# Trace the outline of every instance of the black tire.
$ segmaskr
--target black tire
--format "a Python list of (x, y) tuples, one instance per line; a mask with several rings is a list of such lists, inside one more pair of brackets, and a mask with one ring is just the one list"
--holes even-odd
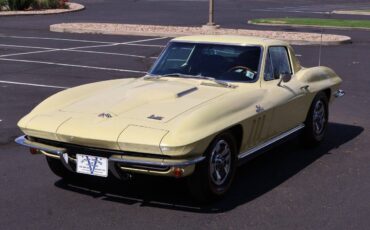
[(303, 141), (304, 145), (308, 147), (312, 147), (316, 146), (322, 142), (325, 136), (327, 129), (328, 119), (329, 115), (328, 104), (328, 98), (324, 92), (319, 92), (314, 98), (308, 113), (305, 123), (305, 128), (303, 136)]
[[(202, 203), (206, 203), (220, 198), (226, 194), (232, 183), (235, 174), (236, 168), (237, 145), (235, 139), (232, 134), (226, 132), (219, 135), (215, 138), (207, 149), (205, 155), (207, 158), (197, 165), (193, 174), (189, 177), (187, 179), (188, 188), (192, 196), (198, 201)], [(226, 149), (226, 145), (229, 147), (230, 153), (223, 156), (215, 149), (218, 147)], [(223, 173), (217, 174), (223, 178), (219, 180), (217, 178), (216, 171), (219, 172), (223, 171)], [(212, 169), (213, 173), (210, 173)]]
[(73, 172), (69, 171), (62, 163), (59, 159), (56, 159), (49, 157), (46, 156), (46, 159), (49, 167), (52, 172), (56, 175), (64, 179), (71, 179), (73, 175)]

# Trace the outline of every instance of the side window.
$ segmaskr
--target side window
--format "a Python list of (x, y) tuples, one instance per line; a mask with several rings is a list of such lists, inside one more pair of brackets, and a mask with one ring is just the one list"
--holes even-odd
[(289, 58), (287, 50), (285, 47), (270, 47), (268, 51), (267, 57), (266, 59), (264, 76), (265, 80), (271, 80), (278, 79), (281, 73), (282, 74), (288, 73), (292, 74)]

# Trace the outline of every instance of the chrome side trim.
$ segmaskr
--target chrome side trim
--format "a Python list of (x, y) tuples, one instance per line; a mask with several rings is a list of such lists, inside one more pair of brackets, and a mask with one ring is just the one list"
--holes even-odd
[(305, 126), (304, 124), (300, 124), (300, 125), (281, 134), (263, 143), (245, 152), (238, 155), (238, 159), (240, 160), (251, 154), (252, 154), (274, 143), (296, 132), (304, 128)]
[(61, 148), (48, 145), (35, 142), (28, 140), (25, 135), (24, 135), (15, 139), (15, 141), (16, 143), (26, 147), (33, 148), (47, 152), (55, 154), (60, 156), (61, 155), (64, 153), (68, 152), (67, 151), (65, 148)]
[(144, 160), (125, 159), (121, 158), (113, 157), (113, 156), (109, 158), (109, 161), (118, 162), (118, 163), (133, 164), (148, 166), (170, 167), (181, 167), (193, 165), (202, 161), (205, 159), (205, 156), (201, 156), (193, 159), (182, 161), (184, 162), (156, 162)]
[(341, 89), (339, 89), (334, 93), (334, 97), (338, 98), (344, 96), (345, 95), (345, 91)]

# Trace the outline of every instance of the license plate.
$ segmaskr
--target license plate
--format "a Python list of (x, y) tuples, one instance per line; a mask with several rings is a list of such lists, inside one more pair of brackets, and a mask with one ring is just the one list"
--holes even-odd
[(108, 176), (108, 160), (107, 158), (94, 156), (80, 154), (76, 154), (77, 165), (76, 168), (77, 173), (86, 174), (95, 176), (106, 177)]

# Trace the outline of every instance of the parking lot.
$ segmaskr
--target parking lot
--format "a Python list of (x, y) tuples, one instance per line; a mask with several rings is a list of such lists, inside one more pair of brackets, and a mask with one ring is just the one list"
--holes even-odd
[[(183, 182), (170, 179), (140, 177), (128, 182), (110, 181), (90, 179), (68, 183), (55, 176), (48, 168), (44, 157), (30, 155), (26, 149), (15, 144), (13, 139), (21, 134), (16, 125), (17, 121), (42, 100), (63, 89), (93, 82), (117, 78), (138, 77), (146, 73), (170, 38), (159, 37), (115, 36), (87, 34), (63, 34), (48, 32), (42, 17), (18, 17), (13, 20), (0, 18), (0, 229), (181, 229), (368, 229), (370, 208), (370, 161), (369, 148), (370, 108), (368, 93), (370, 89), (369, 66), (370, 35), (368, 31), (328, 31), (352, 36), (353, 44), (322, 47), (322, 64), (333, 68), (344, 80), (342, 87), (347, 95), (331, 106), (328, 136), (322, 145), (314, 149), (303, 149), (297, 140), (293, 140), (253, 160), (240, 168), (232, 189), (225, 199), (210, 205), (199, 205), (192, 201)], [(308, 67), (318, 65), (319, 46), (294, 46), (302, 64)], [(54, 20), (71, 20), (78, 17), (78, 13), (71, 16), (61, 16)], [(232, 22), (231, 15), (223, 15), (226, 23)], [(32, 19), (35, 24), (22, 30), (22, 24), (31, 25)], [(88, 19), (86, 10), (80, 14)], [(191, 19), (183, 24), (193, 24)], [(270, 12), (255, 11), (261, 14)], [(180, 6), (186, 3), (179, 1)], [(15, 25), (11, 30), (9, 25)]]

